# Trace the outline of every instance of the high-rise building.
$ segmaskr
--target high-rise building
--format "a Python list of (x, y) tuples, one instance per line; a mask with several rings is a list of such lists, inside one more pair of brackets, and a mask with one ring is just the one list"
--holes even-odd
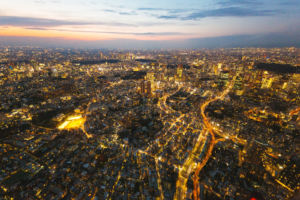
[(164, 73), (167, 73), (168, 69), (167, 71), (167, 64), (163, 64), (162, 68)]
[(218, 69), (222, 69), (223, 65), (222, 63), (218, 63)]
[(225, 86), (226, 87), (228, 83), (229, 73), (229, 71), (225, 70), (223, 70), (220, 75), (220, 77), (218, 85), (221, 86)]
[(161, 98), (163, 95), (163, 91), (161, 90), (156, 90), (154, 91), (155, 93), (156, 98)]
[(28, 65), (26, 69), (25, 68), (25, 73), (27, 77), (32, 77), (32, 72), (33, 74), (34, 70), (32, 66)]
[(286, 92), (289, 92), (291, 90), (293, 83), (292, 79), (291, 81), (290, 79), (289, 81), (284, 83), (283, 88)]
[(178, 74), (175, 74), (174, 77), (175, 81), (179, 81), (179, 77)]
[(245, 73), (244, 78), (244, 82), (248, 82), (251, 81), (251, 74), (249, 73)]
[(141, 84), (141, 93), (145, 93), (145, 81), (142, 81)]
[(262, 83), (263, 74), (263, 70), (259, 70), (257, 74), (256, 75), (255, 83), (256, 87), (261, 87)]
[(262, 89), (266, 88), (270, 88), (272, 85), (274, 78), (272, 77), (265, 77), (262, 82), (262, 86), (261, 87)]
[(39, 66), (37, 62), (33, 61), (31, 61), (31, 66), (33, 67), (34, 71), (34, 72), (38, 72), (39, 70)]
[(213, 70), (216, 76), (218, 73), (218, 67), (219, 66), (215, 65), (213, 66)]
[(243, 86), (242, 82), (242, 78), (239, 76), (237, 76), (234, 84), (233, 89), (241, 90)]
[(146, 78), (148, 80), (152, 82), (152, 84), (154, 84), (155, 76), (154, 77), (154, 72), (148, 72)]
[(151, 94), (151, 82), (149, 80), (147, 83), (147, 93), (150, 94)]
[(145, 93), (151, 94), (151, 82), (149, 81), (142, 81), (141, 84), (141, 92), (142, 94)]
[(57, 68), (52, 68), (52, 76), (54, 77), (58, 77), (58, 72)]
[(159, 64), (157, 62), (153, 62), (152, 64), (151, 62), (151, 68), (155, 71), (157, 71), (159, 67)]
[(183, 65), (178, 65), (177, 72), (177, 73), (180, 79), (181, 77), (182, 79)]
[(300, 82), (300, 74), (295, 74), (297, 73), (293, 74), (293, 77), (292, 78), (294, 82)]

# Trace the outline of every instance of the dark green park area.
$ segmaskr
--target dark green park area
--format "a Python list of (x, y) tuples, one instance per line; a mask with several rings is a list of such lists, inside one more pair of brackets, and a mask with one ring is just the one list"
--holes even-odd
[(14, 174), (10, 177), (3, 181), (2, 184), (9, 188), (10, 187), (21, 180), (26, 178), (32, 174), (31, 172), (26, 172), (22, 170)]

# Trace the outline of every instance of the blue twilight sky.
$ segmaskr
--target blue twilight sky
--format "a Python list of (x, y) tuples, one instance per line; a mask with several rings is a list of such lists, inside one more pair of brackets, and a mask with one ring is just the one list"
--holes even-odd
[[(224, 0), (200, 1), (192, 0), (188, 1), (170, 0), (151, 1), (147, 0), (141, 1), (103, 0), (99, 1), (93, 0), (12, 0), (6, 1), (2, 0), (0, 10), (0, 42), (4, 45), (30, 45), (29, 42), (43, 46), (74, 46), (108, 48), (187, 48), (225, 46), (300, 46), (300, 0)], [(267, 37), (269, 44), (265, 44)]]

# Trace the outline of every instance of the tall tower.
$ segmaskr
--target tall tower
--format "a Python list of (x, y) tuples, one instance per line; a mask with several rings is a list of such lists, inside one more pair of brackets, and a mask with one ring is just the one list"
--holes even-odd
[(257, 87), (261, 87), (262, 83), (263, 74), (263, 70), (259, 70), (257, 73), (257, 74), (256, 78), (255, 83)]
[(213, 66), (213, 70), (216, 76), (218, 73), (218, 67), (219, 66), (215, 65)]
[(293, 85), (293, 81), (291, 80), (290, 79), (288, 83), (287, 81), (287, 84), (285, 88), (286, 93), (287, 92), (291, 91), (292, 85)]
[(179, 77), (179, 79), (182, 78), (183, 65), (178, 65), (177, 73)]
[(58, 72), (57, 68), (54, 68), (53, 66), (52, 71), (52, 76), (54, 77), (58, 77)]
[(145, 81), (142, 81), (141, 84), (141, 93), (145, 93)]
[(154, 72), (152, 71), (150, 72), (148, 72), (146, 76), (146, 79), (151, 81), (152, 84), (154, 84), (155, 76), (154, 77)]
[(150, 94), (151, 94), (151, 82), (149, 80), (147, 83), (147, 93)]

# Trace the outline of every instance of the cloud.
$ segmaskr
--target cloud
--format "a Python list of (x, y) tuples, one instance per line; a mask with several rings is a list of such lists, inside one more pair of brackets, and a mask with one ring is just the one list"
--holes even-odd
[(131, 13), (125, 12), (119, 12), (120, 15), (131, 15)]
[(179, 13), (189, 12), (194, 10), (196, 9), (171, 9), (155, 8), (148, 7), (146, 8), (138, 8), (138, 10), (143, 11), (164, 11), (172, 14)]
[(133, 11), (131, 12), (119, 12), (120, 15), (136, 15), (137, 13)]
[(276, 10), (267, 10), (269, 9), (261, 10), (248, 8), (236, 7), (226, 7), (228, 8), (223, 8), (194, 12), (186, 16), (181, 18), (183, 20), (195, 20), (203, 18), (212, 17), (239, 17), (258, 16), (270, 16), (274, 15), (278, 13)]
[(54, 47), (66, 47), (89, 48), (102, 48), (129, 49), (165, 49), (169, 48), (173, 49), (184, 48), (205, 48), (228, 47), (300, 47), (300, 35), (298, 31), (297, 33), (293, 34), (287, 33), (269, 34), (247, 35), (235, 35), (218, 37), (206, 38), (199, 38), (184, 40), (168, 40), (164, 41), (146, 40), (122, 39), (101, 40), (97, 41), (67, 40), (63, 38), (38, 37), (10, 36), (0, 36), (0, 44), (7, 46), (31, 46)]
[[(284, 9), (279, 12), (279, 10), (265, 9), (261, 8), (262, 2), (254, 0), (255, 1), (249, 0), (228, 0), (224, 1), (217, 2), (217, 8), (213, 9), (202, 10), (192, 9), (174, 9), (148, 8), (139, 8), (139, 10), (156, 11), (163, 11), (168, 13), (159, 15), (155, 14), (151, 14), (159, 19), (164, 19), (168, 20), (168, 19), (191, 20), (196, 20), (209, 17), (240, 17), (263, 16), (273, 16), (273, 15), (285, 13)], [(299, 2), (296, 0), (289, 0), (285, 5), (295, 4)]]
[(159, 36), (170, 35), (186, 35), (188, 34), (177, 32), (148, 32), (146, 33), (133, 33), (136, 35), (146, 35), (150, 36), (151, 35)]
[(226, 6), (233, 6), (240, 5), (255, 6), (263, 5), (264, 4), (260, 1), (252, 0), (225, 0), (227, 1), (222, 1), (218, 2), (219, 5)]
[[(148, 16), (155, 17), (158, 19), (164, 19), (168, 20), (169, 19), (180, 19), (183, 14), (191, 13), (193, 11), (198, 11), (194, 9), (171, 9), (153, 8), (150, 7), (146, 8), (138, 8), (138, 10), (143, 11), (153, 11), (144, 13), (148, 15)], [(154, 14), (153, 10), (154, 11), (157, 11), (161, 13), (168, 13), (166, 14)], [(179, 15), (180, 14), (182, 15)]]
[(178, 19), (179, 18), (178, 15), (161, 15), (156, 18), (160, 19)]
[(117, 12), (115, 10), (105, 9), (102, 11), (109, 12)]
[(114, 22), (96, 22), (74, 21), (60, 20), (48, 19), (38, 18), (26, 17), (6, 16), (0, 16), (0, 26), (5, 26), (26, 27), (36, 27), (41, 28), (46, 27), (44, 28), (53, 27), (65, 26), (72, 25), (101, 25), (120, 26), (136, 26), (138, 25), (124, 23)]
[(26, 27), (27, 26), (35, 26), (50, 27), (66, 25), (87, 25), (92, 23), (84, 22), (76, 22), (61, 20), (46, 19), (38, 18), (25, 17), (7, 16), (0, 16), (0, 25), (3, 26), (3, 25), (10, 26)]
[[(144, 27), (161, 25), (165, 25), (168, 23), (148, 22), (138, 22), (130, 24), (131, 23), (111, 22), (100, 22), (78, 21), (56, 20), (52, 19), (34, 18), (28, 17), (6, 16), (0, 16), (0, 26), (15, 27), (22, 27), (32, 29), (37, 27), (40, 31), (43, 28), (47, 29), (56, 27), (67, 26), (75, 26), (96, 25), (101, 25), (121, 27)], [(133, 15), (137, 14), (133, 11), (127, 14)]]
[(163, 11), (167, 10), (169, 9), (156, 8), (152, 8), (148, 7), (146, 8), (138, 8), (138, 10), (145, 11), (158, 11), (156, 10)]
[(35, 30), (52, 30), (59, 31), (74, 32), (91, 33), (98, 33), (111, 34), (128, 35), (134, 35), (141, 36), (139, 35), (155, 36), (159, 36), (176, 35), (187, 35), (186, 33), (176, 32), (147, 32), (143, 33), (133, 32), (117, 32), (99, 31), (91, 31), (77, 30), (61, 29), (43, 28), (39, 28), (29, 27), (31, 28), (26, 28), (24, 29)]
[(54, 29), (40, 28), (26, 28), (24, 29), (33, 30), (54, 30)]
[(171, 9), (173, 10), (168, 10), (168, 13), (172, 14), (183, 13), (194, 11), (196, 10), (194, 9), (187, 9), (189, 10), (185, 9)]
[[(168, 20), (169, 19), (190, 20), (196, 20), (205, 18), (210, 17), (241, 17), (262, 16), (272, 16), (280, 13), (276, 10), (266, 9), (259, 9), (247, 7), (248, 8), (241, 7), (237, 7), (233, 6), (231, 7), (225, 7), (216, 9), (206, 10), (198, 10), (184, 16), (177, 14), (178, 15), (173, 14), (167, 15), (161, 15), (155, 16), (159, 19), (164, 19)], [(284, 11), (279, 12), (284, 14)]]

